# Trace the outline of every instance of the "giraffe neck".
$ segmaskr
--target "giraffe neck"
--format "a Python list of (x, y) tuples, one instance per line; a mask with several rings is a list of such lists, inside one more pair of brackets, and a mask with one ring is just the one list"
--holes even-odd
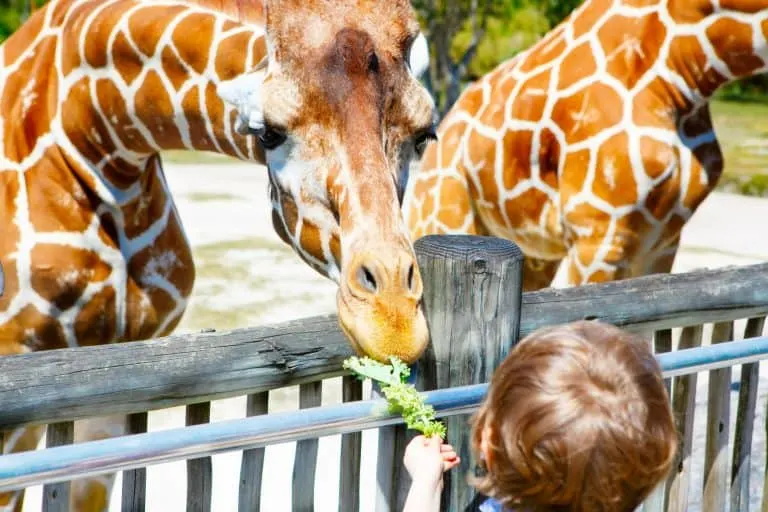
[(70, 103), (79, 115), (62, 116), (61, 127), (66, 138), (111, 181), (129, 182), (143, 172), (153, 155), (163, 150), (201, 150), (221, 153), (245, 160), (264, 161), (261, 151), (254, 146), (252, 138), (245, 138), (234, 130), (235, 112), (216, 95), (216, 85), (221, 81), (230, 79), (253, 67), (264, 55), (263, 31), (258, 27), (239, 24), (220, 13), (182, 2), (154, 2), (131, 0), (114, 0), (100, 3), (92, 2), (63, 27), (62, 40), (73, 44), (62, 45), (63, 61), (75, 63), (68, 72), (65, 68), (59, 88), (63, 113)]
[(659, 16), (668, 31), (659, 55), (668, 69), (667, 79), (681, 94), (677, 102), (685, 108), (698, 108), (707, 102), (719, 88), (734, 81), (766, 72), (768, 67), (768, 1), (746, 2), (730, 1), (716, 2), (708, 0), (673, 0), (659, 4)]

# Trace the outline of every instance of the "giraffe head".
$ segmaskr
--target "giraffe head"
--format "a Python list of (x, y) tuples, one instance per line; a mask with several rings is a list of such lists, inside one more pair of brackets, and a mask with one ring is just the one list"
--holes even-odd
[(418, 79), (428, 64), (426, 42), (408, 0), (268, 0), (265, 5), (267, 56), (257, 68), (219, 86), (219, 94), (238, 110), (238, 130), (258, 137), (269, 170), (274, 230), (312, 267), (339, 284), (337, 299), (340, 324), (357, 352), (382, 360), (393, 354), (410, 363), (423, 354), (429, 335), (421, 306), (422, 282), (411, 242), (400, 208), (410, 160), (420, 157), (427, 140), (434, 137), (434, 102)]

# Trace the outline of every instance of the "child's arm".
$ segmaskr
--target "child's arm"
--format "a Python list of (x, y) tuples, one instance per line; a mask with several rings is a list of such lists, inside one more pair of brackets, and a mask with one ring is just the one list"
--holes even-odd
[(417, 436), (408, 445), (405, 452), (404, 463), (412, 481), (403, 512), (439, 512), (442, 487), (442, 473), (449, 470), (459, 464), (460, 460), (451, 445), (443, 444), (441, 439), (437, 435), (427, 438), (423, 436)]

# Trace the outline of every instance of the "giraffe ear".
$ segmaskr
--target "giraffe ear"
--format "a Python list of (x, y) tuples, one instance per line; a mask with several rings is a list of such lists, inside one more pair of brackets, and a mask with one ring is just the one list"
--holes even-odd
[(411, 46), (408, 51), (408, 61), (409, 67), (412, 73), (416, 78), (420, 78), (426, 72), (429, 67), (429, 60), (430, 60), (428, 44), (426, 38), (421, 31), (411, 44)]
[(236, 131), (242, 135), (250, 133), (261, 133), (265, 127), (263, 108), (263, 98), (262, 91), (267, 69), (265, 65), (258, 65), (254, 71), (244, 73), (231, 80), (221, 82), (217, 88), (217, 93), (224, 102), (234, 107), (238, 114), (235, 126)]

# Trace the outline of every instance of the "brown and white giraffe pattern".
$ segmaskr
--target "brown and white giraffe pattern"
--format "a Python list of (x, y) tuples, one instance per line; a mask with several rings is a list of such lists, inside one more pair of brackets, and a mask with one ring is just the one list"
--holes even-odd
[[(0, 189), (3, 193), (0, 203), (0, 248), (6, 287), (0, 302), (0, 355), (50, 348), (145, 338), (168, 333), (180, 319), (190, 293), (193, 273), (188, 244), (155, 152), (167, 148), (207, 149), (249, 160), (260, 159), (253, 141), (233, 132), (234, 108), (212, 95), (214, 85), (252, 66), (263, 57), (263, 29), (236, 23), (223, 14), (179, 1), (53, 0), (19, 31), (35, 31), (34, 37), (11, 39), (0, 50)], [(30, 427), (5, 434), (3, 453), (35, 448), (43, 429)], [(96, 431), (87, 432), (93, 425), (82, 423), (86, 439), (121, 434), (122, 424), (94, 421)], [(136, 105), (139, 97), (146, 107), (171, 109), (171, 124), (158, 126)], [(115, 22), (103, 49), (94, 49), (92, 25)], [(97, 122), (79, 134), (72, 131), (85, 104)], [(14, 510), (21, 493), (0, 494), (0, 512)], [(149, 27), (141, 21), (163, 18), (168, 22), (158, 34), (136, 33)], [(153, 289), (165, 295), (163, 309), (146, 318), (153, 305)], [(102, 330), (94, 329), (94, 304), (104, 309)], [(203, 52), (183, 46), (193, 44), (204, 48), (206, 27), (211, 31), (210, 47)], [(91, 479), (102, 484), (108, 497), (113, 477)], [(195, 28), (201, 31), (199, 40), (178, 36)], [(114, 54), (132, 51), (132, 58), (116, 63)], [(41, 210), (41, 193), (48, 194), (53, 204)], [(197, 57), (207, 52), (206, 61), (187, 62), (184, 58)], [(53, 267), (55, 283), (46, 280), (45, 271)], [(143, 44), (156, 37), (152, 52)], [(119, 173), (135, 171), (134, 180)], [(64, 177), (70, 166), (76, 177)], [(46, 69), (46, 59), (53, 59), (55, 64)], [(128, 312), (131, 299), (139, 306)], [(86, 209), (95, 202), (95, 213)], [(191, 111), (200, 118), (188, 119)]]
[(419, 171), (411, 176), (405, 210), (413, 238), (435, 233), (486, 233), (511, 239), (520, 245), (527, 257), (527, 289), (548, 286), (561, 259), (568, 256), (570, 285), (670, 270), (682, 227), (715, 184), (723, 163), (709, 116), (707, 100), (718, 86), (737, 77), (764, 72), (768, 56), (766, 37), (768, 2), (748, 2), (749, 12), (738, 11), (738, 1), (724, 0), (719, 3), (633, 0), (588, 0), (536, 45), (508, 61), (467, 88), (439, 127), (439, 140), (428, 148)]

